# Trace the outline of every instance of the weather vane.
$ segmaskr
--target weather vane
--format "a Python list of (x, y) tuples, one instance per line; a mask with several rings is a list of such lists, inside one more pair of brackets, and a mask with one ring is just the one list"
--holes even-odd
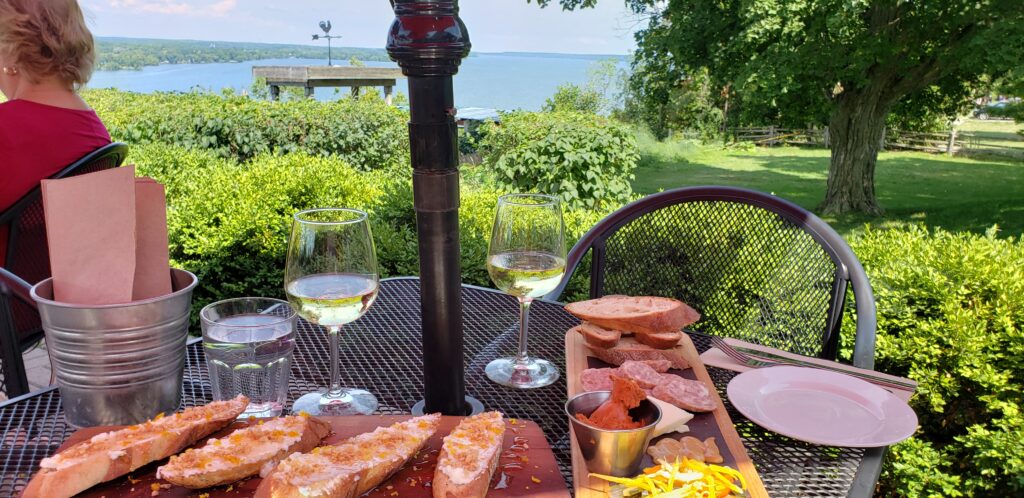
[(332, 66), (331, 47), (331, 39), (337, 39), (343, 37), (340, 35), (331, 35), (329, 34), (332, 27), (330, 20), (324, 20), (319, 22), (319, 27), (324, 31), (324, 35), (314, 34), (313, 33), (312, 38), (314, 41), (322, 38), (327, 39), (328, 43), (328, 66)]

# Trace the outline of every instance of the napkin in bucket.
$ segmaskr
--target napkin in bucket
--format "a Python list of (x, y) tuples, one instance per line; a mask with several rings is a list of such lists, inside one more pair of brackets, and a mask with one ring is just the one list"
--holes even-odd
[(172, 292), (169, 263), (166, 217), (166, 202), (163, 186), (150, 178), (135, 178), (134, 166), (127, 166), (67, 178), (41, 181), (41, 185), (54, 295), (54, 301), (90, 305), (120, 304), (162, 296)]

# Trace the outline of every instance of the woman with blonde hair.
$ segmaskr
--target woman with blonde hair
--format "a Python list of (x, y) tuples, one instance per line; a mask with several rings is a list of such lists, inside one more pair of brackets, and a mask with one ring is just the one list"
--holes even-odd
[[(0, 0), (0, 90), (8, 101), (0, 104), (0, 213), (39, 185), (40, 180), (51, 176), (91, 151), (110, 143), (110, 136), (97, 115), (78, 95), (77, 90), (90, 79), (95, 60), (94, 40), (86, 25), (82, 11), (75, 0)], [(0, 227), (0, 265), (4, 263), (7, 235)]]

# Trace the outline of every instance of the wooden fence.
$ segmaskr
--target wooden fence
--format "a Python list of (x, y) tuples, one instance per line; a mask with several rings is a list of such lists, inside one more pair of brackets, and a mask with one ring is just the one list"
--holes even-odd
[[(912, 150), (936, 153), (956, 154), (978, 148), (979, 141), (973, 134), (953, 132), (931, 133), (897, 132), (887, 131), (885, 138), (885, 150)], [(794, 145), (829, 147), (830, 142), (827, 128), (821, 129), (794, 129), (770, 126), (766, 127), (733, 128), (732, 134), (736, 141), (751, 142), (761, 146)]]

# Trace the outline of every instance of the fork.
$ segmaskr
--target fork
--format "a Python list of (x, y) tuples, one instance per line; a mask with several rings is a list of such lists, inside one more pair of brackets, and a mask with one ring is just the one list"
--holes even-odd
[(721, 351), (734, 360), (749, 367), (758, 368), (783, 365), (809, 367), (832, 371), (853, 376), (888, 389), (913, 390), (914, 386), (896, 381), (892, 381), (861, 372), (848, 370), (795, 359), (783, 358), (776, 356), (781, 361), (770, 361), (763, 358), (755, 357), (737, 350), (722, 338), (717, 336), (710, 336), (710, 340), (713, 346)]

